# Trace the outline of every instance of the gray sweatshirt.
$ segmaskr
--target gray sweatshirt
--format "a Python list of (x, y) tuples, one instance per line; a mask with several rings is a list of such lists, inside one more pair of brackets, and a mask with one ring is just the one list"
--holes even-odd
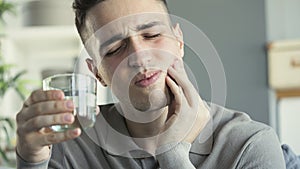
[(195, 168), (200, 169), (251, 169), (255, 168), (260, 169), (285, 169), (285, 164), (282, 151), (277, 137), (273, 129), (266, 125), (251, 120), (247, 114), (226, 109), (222, 107), (212, 104), (208, 107), (212, 117), (213, 117), (193, 143), (182, 142), (165, 145), (159, 148), (155, 155), (150, 154), (138, 147), (130, 137), (123, 117), (118, 113), (115, 105), (111, 104), (100, 107), (101, 111), (97, 118), (97, 122), (93, 128), (83, 132), (81, 136), (76, 139), (53, 145), (52, 148), (51, 158), (39, 163), (29, 163), (23, 160), (18, 155), (17, 164), (17, 168), (22, 169), (44, 169), (48, 168), (63, 169), (143, 169), (191, 169)]

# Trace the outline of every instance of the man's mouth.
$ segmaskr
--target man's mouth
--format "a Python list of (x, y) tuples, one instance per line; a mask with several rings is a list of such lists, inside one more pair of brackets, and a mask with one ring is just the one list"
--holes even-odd
[(161, 71), (159, 70), (155, 71), (154, 71), (143, 73), (141, 74), (140, 72), (137, 76), (137, 80), (135, 82), (136, 85), (140, 87), (147, 87), (155, 83), (159, 77), (161, 73)]

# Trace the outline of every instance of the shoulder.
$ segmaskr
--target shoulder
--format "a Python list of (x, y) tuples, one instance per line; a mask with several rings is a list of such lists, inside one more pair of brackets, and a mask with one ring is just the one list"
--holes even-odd
[(284, 168), (285, 165), (280, 143), (277, 134), (273, 128), (265, 124), (253, 120), (245, 113), (228, 109), (224, 109), (224, 112), (216, 112), (216, 114), (220, 113), (222, 117), (214, 133), (214, 142), (213, 151), (216, 151), (218, 158), (220, 154), (230, 154), (234, 157), (231, 164), (235, 164), (237, 167), (235, 168), (252, 168), (255, 166), (258, 168)]
[(209, 108), (213, 118), (214, 132), (216, 134), (225, 134), (229, 136), (249, 137), (262, 132), (274, 132), (274, 130), (269, 126), (263, 123), (256, 121), (252, 120), (249, 116), (249, 115), (243, 112), (225, 108), (221, 106), (214, 104), (210, 104)]
[[(208, 107), (212, 115), (211, 126), (210, 134), (207, 134), (206, 142), (202, 143), (204, 145), (194, 143), (192, 152), (199, 154), (204, 154), (208, 155), (204, 164), (211, 165), (218, 165), (214, 168), (253, 168), (253, 166), (259, 166), (259, 168), (277, 168), (276, 166), (282, 166), (284, 163), (280, 146), (279, 140), (274, 130), (270, 126), (253, 120), (245, 113), (229, 109), (213, 104), (209, 104)], [(210, 150), (205, 152), (204, 153), (203, 148), (207, 147), (210, 146)], [(220, 163), (214, 164), (215, 159), (219, 159)], [(273, 160), (277, 162), (271, 164), (267, 161)], [(200, 133), (199, 137), (201, 137)]]
[(211, 133), (210, 133), (212, 144), (213, 142), (212, 149), (220, 151), (224, 149), (225, 146), (227, 150), (236, 151), (236, 153), (240, 153), (244, 149), (249, 146), (252, 146), (256, 144), (267, 144), (270, 142), (278, 143), (279, 147), (279, 140), (276, 133), (273, 128), (263, 123), (252, 120), (246, 113), (229, 109), (213, 104), (209, 104), (208, 107), (211, 113), (212, 117), (210, 128)]

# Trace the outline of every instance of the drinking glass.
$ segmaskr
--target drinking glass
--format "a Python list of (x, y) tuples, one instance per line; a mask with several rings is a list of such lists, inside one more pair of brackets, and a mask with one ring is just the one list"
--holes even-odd
[(88, 75), (70, 73), (72, 74), (59, 74), (48, 77), (43, 80), (43, 90), (59, 90), (63, 91), (65, 96), (64, 99), (67, 100), (72, 100), (74, 104), (74, 109), (73, 114), (75, 117), (74, 123), (65, 125), (54, 125), (50, 127), (53, 131), (58, 132), (64, 131), (69, 129), (73, 129), (79, 127), (85, 129), (93, 127), (96, 117), (96, 107), (97, 105), (96, 100), (96, 96), (97, 86), (96, 79)]

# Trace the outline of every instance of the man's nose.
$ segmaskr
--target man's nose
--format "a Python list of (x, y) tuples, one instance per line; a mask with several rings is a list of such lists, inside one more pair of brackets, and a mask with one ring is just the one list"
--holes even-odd
[(128, 60), (129, 66), (134, 67), (140, 67), (147, 66), (150, 62), (152, 58), (151, 53), (151, 48), (145, 44), (146, 43), (142, 41), (144, 40), (133, 40), (131, 43), (131, 47), (130, 54), (128, 58)]

